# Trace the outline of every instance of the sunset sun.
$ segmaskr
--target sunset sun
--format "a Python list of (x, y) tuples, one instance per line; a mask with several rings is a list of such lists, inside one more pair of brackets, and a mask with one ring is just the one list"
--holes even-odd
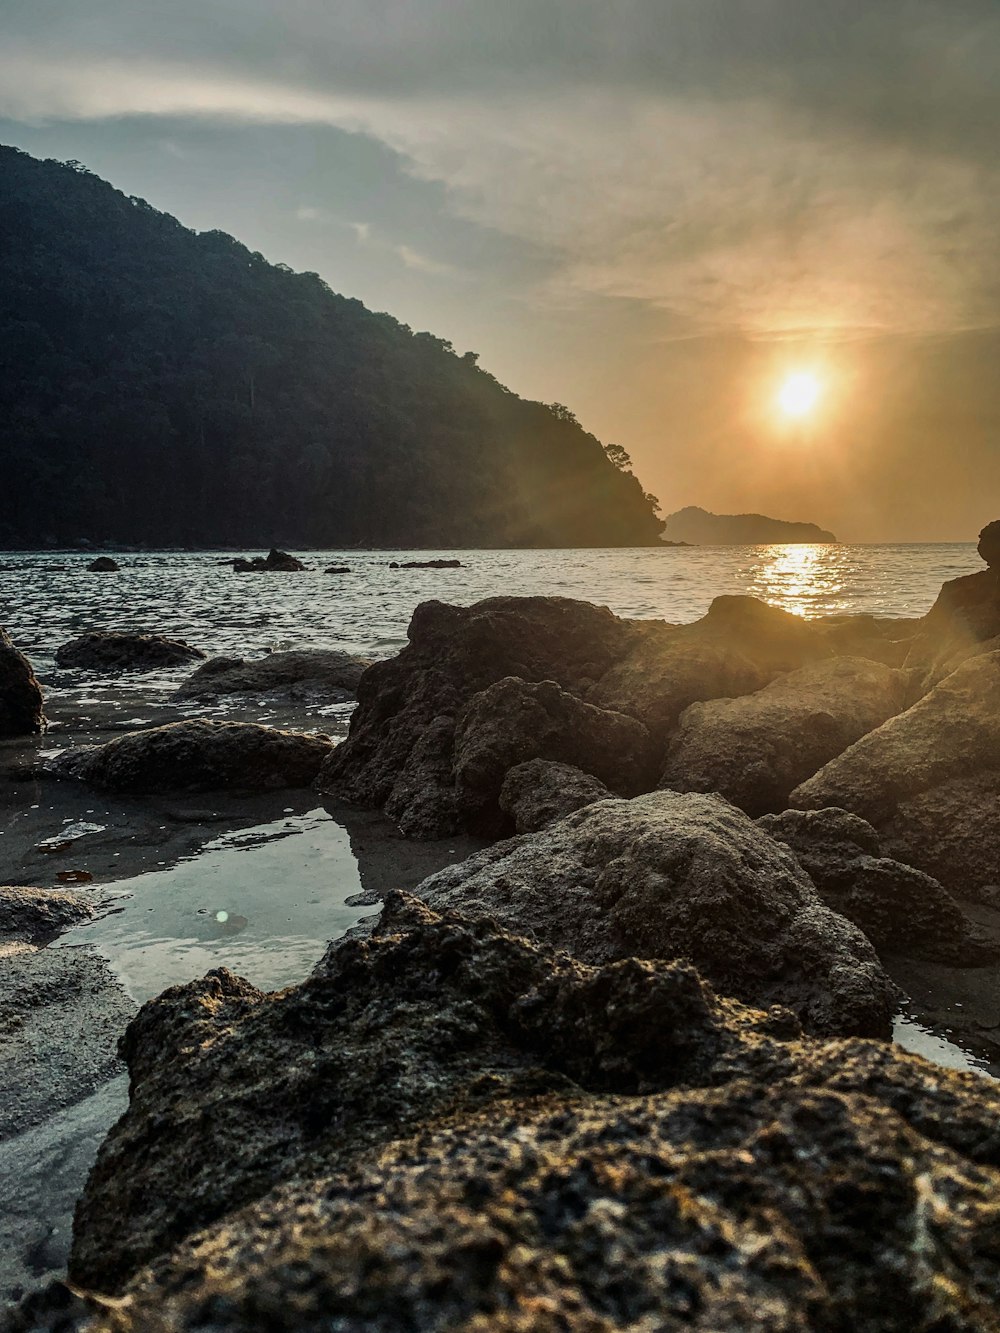
[(822, 383), (815, 374), (808, 372), (797, 372), (787, 376), (781, 385), (778, 395), (778, 404), (783, 414), (788, 417), (803, 418), (810, 416), (815, 410), (822, 396), (823, 390)]

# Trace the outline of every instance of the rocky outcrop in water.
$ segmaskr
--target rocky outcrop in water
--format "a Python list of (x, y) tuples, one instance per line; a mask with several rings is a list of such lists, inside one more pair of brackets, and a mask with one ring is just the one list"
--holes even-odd
[(508, 769), (499, 797), (498, 806), (513, 822), (517, 833), (534, 832), (596, 801), (612, 797), (613, 793), (598, 779), (567, 764), (538, 759), (533, 759)]
[(425, 561), (411, 561), (399, 562), (393, 561), (389, 563), (389, 568), (394, 570), (403, 569), (450, 569), (462, 567), (462, 562), (458, 559), (434, 559)]
[(30, 662), (15, 646), (8, 632), (0, 626), (0, 738), (26, 736), (39, 733), (44, 729), (43, 694)]
[(681, 716), (669, 749), (660, 785), (680, 791), (716, 791), (753, 816), (784, 810), (791, 790), (865, 734), (905, 708), (910, 684), (907, 673), (869, 660), (847, 657), (817, 662), (788, 673), (755, 694), (692, 704)]
[(203, 659), (205, 653), (181, 640), (174, 640), (162, 635), (143, 633), (95, 631), (79, 636), (60, 646), (55, 653), (55, 661), (59, 667), (102, 672), (113, 672), (125, 670), (152, 670), (179, 666)]
[(307, 567), (295, 557), (286, 552), (272, 548), (266, 557), (243, 558), (239, 556), (233, 560), (232, 567), (237, 573), (256, 572), (303, 572)]
[(207, 698), (236, 693), (260, 695), (289, 690), (297, 694), (324, 693), (349, 697), (355, 693), (362, 674), (371, 665), (370, 661), (339, 650), (327, 649), (306, 649), (272, 653), (255, 660), (226, 657), (211, 658), (180, 685), (174, 695), (174, 699)]
[(88, 572), (119, 572), (120, 567), (114, 559), (105, 556), (101, 556), (93, 560), (87, 567)]
[(608, 800), (587, 806), (538, 832), (497, 844), (424, 880), (416, 892), (434, 908), (494, 917), (507, 927), (595, 966), (627, 957), (688, 959), (722, 992), (758, 1005), (783, 1004), (796, 1012), (809, 1031), (887, 1036), (897, 996), (868, 941), (853, 925), (821, 904), (814, 886), (788, 851), (720, 797), (662, 791), (628, 801)]
[(310, 786), (334, 746), (327, 737), (245, 723), (221, 723), (191, 720), (128, 733), (99, 746), (86, 746), (65, 750), (50, 763), (49, 770), (55, 777), (79, 779), (104, 790), (132, 794), (212, 790), (217, 789), (264, 790)]

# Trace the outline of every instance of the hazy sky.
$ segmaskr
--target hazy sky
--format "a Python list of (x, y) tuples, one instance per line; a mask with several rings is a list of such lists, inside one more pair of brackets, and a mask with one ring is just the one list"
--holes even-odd
[[(588, 428), (630, 450), (640, 477), (669, 510), (689, 504), (817, 521), (846, 540), (967, 539), (1000, 512), (1000, 151), (1000, 0), (208, 0), (4, 0), (0, 12), (0, 139), (38, 155), (74, 159), (198, 229), (221, 227), (276, 261), (319, 271), (334, 288), (479, 352), (484, 365), (522, 395), (569, 404)], [(783, 375), (803, 368), (817, 374), (825, 391), (808, 425), (785, 422), (773, 406)]]

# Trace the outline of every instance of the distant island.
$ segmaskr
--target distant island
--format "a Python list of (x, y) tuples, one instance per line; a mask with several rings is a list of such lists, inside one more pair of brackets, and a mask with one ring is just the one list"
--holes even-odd
[(0, 146), (0, 496), (0, 546), (108, 545), (261, 547), (284, 546), (504, 547), (656, 546), (663, 524), (620, 445), (604, 445), (563, 406), (523, 400), (478, 366), (476, 352), (457, 353), (450, 343), (334, 293), (319, 276), (272, 263), (221, 231), (195, 233), (141, 199), (127, 196), (76, 163), (42, 162), (14, 148)]
[(834, 534), (811, 523), (789, 522), (754, 513), (731, 515), (715, 514), (695, 506), (689, 506), (671, 514), (664, 521), (663, 542), (698, 544), (739, 545), (798, 543), (836, 543), (837, 539)]

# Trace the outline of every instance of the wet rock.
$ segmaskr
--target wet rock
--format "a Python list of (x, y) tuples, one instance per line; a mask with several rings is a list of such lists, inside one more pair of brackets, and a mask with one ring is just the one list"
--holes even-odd
[(915, 1330), (988, 1328), (1000, 1281), (995, 1202), (1000, 1185), (1000, 1089), (869, 1041), (803, 1041), (788, 1013), (754, 1011), (718, 998), (685, 964), (623, 961), (594, 969), (542, 950), (487, 923), (435, 915), (395, 895), (374, 938), (335, 945), (311, 980), (268, 996), (223, 971), (168, 992), (142, 1009), (122, 1043), (131, 1074), (130, 1108), (106, 1140), (77, 1212), (69, 1287), (29, 1301), (12, 1328), (159, 1333), (208, 1327), (227, 1333), (251, 1329), (437, 1330), (656, 1327), (739, 1333), (749, 1328)]
[(88, 572), (118, 572), (120, 568), (116, 561), (109, 557), (103, 556), (95, 559), (87, 566)]
[(232, 566), (235, 572), (243, 573), (248, 572), (297, 572), (304, 571), (307, 567), (295, 557), (286, 552), (272, 548), (267, 557), (257, 557), (249, 559), (237, 557), (232, 562)]
[(272, 653), (256, 660), (228, 657), (212, 658), (185, 680), (173, 695), (175, 699), (203, 698), (236, 693), (264, 694), (279, 690), (293, 690), (303, 693), (332, 693), (347, 698), (355, 693), (362, 674), (371, 665), (369, 661), (339, 650), (325, 649), (307, 649)]
[(858, 739), (906, 707), (910, 679), (906, 672), (866, 659), (846, 657), (817, 662), (782, 676), (758, 692), (738, 698), (695, 703), (683, 712), (669, 749), (660, 785), (680, 791), (718, 792), (753, 816), (785, 809), (790, 791)]
[(394, 569), (449, 569), (462, 567), (462, 562), (457, 559), (434, 559), (426, 561), (389, 562), (389, 568)]
[(877, 829), (886, 853), (929, 874), (960, 896), (971, 896), (980, 888), (997, 882), (1000, 845), (1000, 651), (970, 658), (914, 706), (865, 736), (792, 792), (789, 804), (806, 810), (837, 806), (863, 817)]
[(457, 721), (454, 743), (454, 774), (459, 801), (471, 824), (489, 820), (498, 812), (498, 799), (508, 770), (532, 758), (566, 763), (594, 776), (619, 795), (634, 795), (654, 784), (657, 762), (648, 731), (636, 719), (582, 702), (553, 681), (529, 682), (507, 676), (471, 698)]
[(6, 886), (0, 886), (0, 940), (17, 940), (38, 944), (48, 942), (70, 926), (88, 918), (94, 913), (91, 901), (83, 894), (60, 890)]
[(383, 808), (409, 836), (438, 837), (458, 831), (462, 822), (452, 773), (454, 732), (458, 716), (472, 697), (508, 675), (530, 682), (549, 680), (580, 697), (614, 662), (624, 656), (642, 631), (603, 608), (565, 598), (521, 598), (499, 597), (462, 608), (429, 601), (416, 607), (409, 630), (409, 643), (396, 658), (373, 665), (358, 686), (359, 705), (351, 721), (349, 736), (324, 765), (317, 783), (321, 790), (357, 804)]
[(685, 708), (698, 701), (747, 695), (761, 689), (779, 675), (835, 654), (821, 627), (747, 596), (723, 596), (715, 599), (705, 617), (693, 624), (681, 626), (652, 625), (638, 640), (632, 653), (611, 667), (587, 694), (588, 702), (631, 715), (642, 721), (656, 738), (666, 741)]
[(226, 789), (259, 790), (309, 786), (333, 746), (329, 738), (245, 723), (222, 723), (192, 720), (125, 734), (99, 746), (84, 746), (64, 751), (49, 764), (49, 770), (55, 777), (79, 779), (104, 790), (135, 794)]
[(495, 917), (507, 927), (595, 966), (623, 958), (687, 958), (720, 991), (757, 1005), (783, 1004), (797, 1013), (806, 1028), (815, 1032), (887, 1035), (897, 996), (867, 939), (854, 926), (822, 904), (811, 881), (788, 851), (720, 797), (661, 791), (628, 801), (608, 800), (585, 807), (537, 833), (502, 842), (424, 880), (416, 892), (434, 908)]
[(605, 785), (593, 776), (567, 764), (538, 759), (533, 759), (515, 766), (506, 773), (499, 799), (500, 809), (511, 818), (518, 833), (534, 832), (596, 801), (610, 798), (612, 794)]
[(43, 699), (41, 687), (28, 660), (15, 646), (8, 632), (0, 626), (0, 738), (23, 736), (40, 733), (44, 728)]
[(344, 574), (352, 572), (349, 566), (339, 566), (333, 565), (326, 568), (324, 572), (328, 574)]
[(81, 635), (60, 646), (55, 653), (56, 664), (61, 667), (101, 672), (127, 670), (152, 670), (183, 665), (204, 658), (204, 653), (181, 640), (174, 640), (157, 634), (101, 631)]
[(859, 925), (880, 953), (904, 954), (957, 965), (978, 966), (996, 958), (995, 948), (981, 941), (951, 895), (936, 880), (913, 867), (883, 856), (879, 835), (868, 822), (840, 808), (790, 810), (762, 817), (757, 826), (790, 848), (816, 886), (824, 903)]

